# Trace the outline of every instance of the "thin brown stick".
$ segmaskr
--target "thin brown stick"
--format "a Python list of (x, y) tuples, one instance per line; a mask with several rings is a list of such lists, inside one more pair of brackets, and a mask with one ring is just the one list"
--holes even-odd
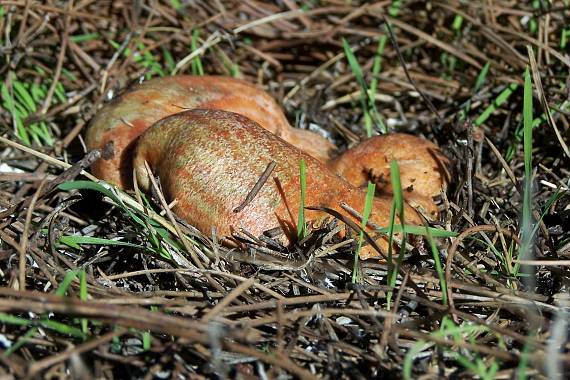
[[(402, 68), (408, 80), (426, 103), (428, 107), (442, 124), (443, 120), (441, 116), (429, 98), (420, 90), (415, 81), (411, 76), (407, 68), (404, 58), (401, 53), (397, 40), (394, 35), (391, 27), (385, 16), (383, 16), (384, 24), (385, 25), (391, 40), (393, 44)], [(401, 23), (399, 26), (402, 27)]]
[(41, 114), (45, 114), (50, 106), (53, 95), (61, 74), (69, 37), (69, 31), (71, 16), (71, 12), (73, 8), (74, 0), (70, 0), (67, 5), (66, 14), (64, 18), (64, 30), (61, 37), (61, 42), (60, 51), (57, 60), (55, 71), (52, 78), (52, 82), (48, 90), (41, 112)]
[[(458, 236), (456, 237), (448, 251), (446, 262), (445, 275), (445, 279), (447, 286), (447, 296), (450, 308), (454, 310), (453, 293), (453, 284), (451, 280), (451, 269), (455, 254), (459, 245), (464, 239), (470, 235), (483, 232), (499, 231), (520, 243), (517, 237), (512, 231), (494, 226), (495, 225), (481, 225), (469, 228), (464, 231)], [(497, 286), (502, 287), (501, 283), (485, 273), (483, 273), (464, 259), (463, 264), (467, 265), (468, 269), (472, 271), (488, 282)]]
[(262, 174), (256, 183), (247, 195), (244, 201), (233, 210), (234, 213), (238, 213), (242, 211), (255, 197), (267, 181), (276, 166), (276, 161), (271, 161), (267, 166)]
[(119, 328), (114, 330), (66, 351), (53, 355), (32, 363), (28, 369), (28, 376), (32, 378), (37, 375), (38, 372), (53, 366), (63, 361), (67, 360), (72, 356), (81, 354), (90, 351), (123, 335), (129, 331), (125, 328)]
[(527, 45), (527, 50), (532, 73), (536, 91), (537, 91), (540, 103), (547, 117), (547, 121), (549, 125), (554, 131), (557, 138), (564, 152), (569, 159), (570, 157), (570, 151), (562, 136), (550, 111), (550, 107), (548, 106), (548, 102), (546, 98), (542, 84), (540, 73), (539, 73), (537, 64), (532, 47), (529, 45)]
[(24, 230), (21, 239), (19, 253), (19, 290), (24, 291), (26, 287), (26, 256), (28, 241), (29, 231), (31, 223), (33, 212), (35, 208), (36, 203), (39, 198), (43, 188), (47, 181), (45, 178), (40, 184), (37, 189), (33, 196), (29, 206), (26, 214)]
[(208, 322), (218, 314), (222, 310), (234, 300), (240, 296), (244, 292), (253, 285), (255, 281), (254, 278), (251, 278), (243, 282), (224, 297), (214, 308), (210, 309), (208, 313), (206, 313), (202, 319), (203, 322)]

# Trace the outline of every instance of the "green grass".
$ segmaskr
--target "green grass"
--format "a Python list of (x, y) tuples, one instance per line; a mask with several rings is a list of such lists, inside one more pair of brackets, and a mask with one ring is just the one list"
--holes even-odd
[(387, 130), (383, 121), (377, 110), (375, 103), (375, 99), (372, 97), (367, 84), (364, 78), (364, 75), (361, 67), (348, 42), (343, 37), (342, 41), (345, 55), (346, 56), (350, 67), (360, 88), (360, 104), (364, 114), (365, 130), (368, 138), (373, 135), (373, 129), (374, 125), (381, 133), (386, 133)]
[(388, 10), (388, 14), (392, 17), (397, 17), (400, 11), (401, 5), (401, 0), (392, 0), (392, 2)]
[(461, 30), (463, 23), (464, 20), (462, 16), (457, 14), (457, 16), (456, 14), (452, 23), (452, 29), (458, 32)]
[[(522, 241), (519, 253), (517, 258), (522, 260), (529, 259), (532, 255), (533, 228), (532, 211), (532, 130), (533, 115), (532, 92), (532, 82), (529, 68), (527, 67), (524, 74), (523, 118), (524, 138), (523, 146), (524, 150), (524, 172), (525, 174), (523, 192), (523, 202), (522, 219), (520, 231)], [(516, 264), (514, 272), (518, 272), (519, 264)]]
[(217, 45), (213, 47), (217, 57), (220, 59), (223, 66), (227, 74), (234, 78), (240, 78), (241, 76), (239, 65), (232, 60), (224, 50), (220, 48)]
[(469, 239), (480, 244), (488, 249), (495, 257), (497, 259), (504, 274), (508, 279), (508, 286), (514, 289), (517, 288), (515, 284), (512, 280), (516, 278), (517, 274), (515, 271), (513, 264), (515, 247), (513, 243), (510, 244), (508, 250), (502, 253), (493, 245), (488, 241), (471, 236)]
[(482, 125), (498, 108), (506, 102), (519, 86), (515, 83), (511, 83), (497, 96), (493, 103), (490, 104), (481, 114), (475, 121), (474, 124), (478, 126)]
[(436, 270), (440, 283), (441, 290), (442, 294), (442, 302), (445, 306), (448, 303), (447, 298), (447, 284), (445, 280), (445, 274), (439, 255), (439, 251), (437, 247), (434, 239), (431, 234), (429, 229), (426, 227), (427, 238), (434, 261)]
[[(465, 349), (458, 350), (453, 345), (440, 347), (441, 349), (460, 365), (466, 369), (473, 375), (481, 379), (490, 380), (494, 379), (500, 368), (500, 363), (497, 359), (486, 360), (477, 353), (470, 352)], [(446, 316), (441, 321), (440, 329), (429, 334), (434, 338), (444, 339), (450, 343), (454, 343), (459, 344), (465, 342), (476, 344), (478, 339), (481, 335), (490, 333), (486, 326), (473, 325), (468, 323), (464, 323), (458, 326)], [(433, 343), (429, 343), (424, 340), (419, 340), (410, 348), (405, 357), (403, 367), (403, 379), (412, 379), (413, 358), (425, 350), (431, 347)], [(499, 335), (495, 337), (499, 340), (497, 346), (504, 347), (504, 343)]]
[[(528, 29), (531, 35), (536, 35), (538, 31), (538, 22), (536, 18), (532, 17), (529, 21), (528, 25)], [(533, 0), (532, 3), (532, 8), (537, 11), (541, 9), (541, 7), (540, 0)]]
[[(82, 340), (87, 340), (90, 334), (88, 325), (89, 321), (87, 318), (80, 318), (73, 321), (79, 324), (79, 328), (70, 324), (50, 319), (53, 318), (49, 313), (42, 314), (39, 318), (34, 320), (4, 313), (0, 313), (0, 323), (19, 326), (30, 327), (30, 329), (23, 335), (10, 347), (4, 351), (3, 356), (8, 357), (23, 346), (38, 333), (40, 328), (51, 330), (63, 335)], [(85, 270), (68, 271), (54, 293), (54, 294), (60, 297), (65, 297), (71, 285), (75, 281), (79, 281), (79, 299), (85, 303), (88, 299), (87, 283)], [(142, 333), (142, 342), (144, 350), (149, 350), (151, 345), (151, 335), (149, 331), (141, 332), (134, 330), (133, 333)], [(151, 306), (151, 310), (157, 310), (156, 306)]]
[[(192, 59), (191, 64), (191, 70), (193, 75), (204, 75), (204, 71), (200, 56), (201, 55), (198, 55)], [(196, 51), (198, 48), (200, 32), (197, 28), (192, 31), (191, 48), (192, 52)]]
[[(142, 338), (143, 350), (146, 351), (150, 350), (152, 343), (152, 335), (150, 331), (145, 331), (143, 332), (142, 333)], [(151, 305), (150, 308), (151, 311), (158, 311), (158, 307), (155, 305)]]
[[(474, 123), (476, 126), (480, 126), (488, 120), (495, 111), (508, 101), (511, 96), (519, 87), (517, 83), (512, 83), (504, 89), (495, 99), (477, 118)], [(513, 141), (507, 149), (504, 155), (505, 160), (509, 162), (514, 158), (517, 146), (524, 140), (524, 132), (525, 128), (522, 122), (515, 130)], [(474, 93), (478, 92), (483, 84), (488, 73), (488, 62), (478, 76), (474, 89)], [(558, 113), (570, 112), (570, 100), (565, 100), (551, 107), (551, 108)], [(539, 116), (532, 119), (531, 124), (532, 128), (536, 128), (547, 122), (547, 115), (543, 113)], [(460, 119), (463, 119), (471, 105), (471, 99), (466, 104)], [(560, 89), (565, 90), (566, 86), (561, 82)], [(532, 112), (530, 116), (532, 117)]]
[(534, 223), (534, 226), (532, 230), (531, 235), (534, 239), (534, 237), (538, 231), (539, 225), (539, 221), (540, 223), (549, 211), (550, 213), (550, 208), (557, 202), (570, 194), (568, 191), (563, 191), (558, 188), (549, 198), (545, 204), (540, 215), (539, 219), (537, 223)]
[[(11, 346), (4, 351), (3, 356), (8, 357), (18, 350), (30, 340), (39, 330), (35, 327), (30, 329), (23, 335)], [(18, 325), (19, 323), (15, 321), (11, 322), (6, 321), (6, 317), (12, 317), (3, 313), (2, 313), (0, 315), (0, 322), (8, 324), (14, 324)], [(27, 326), (29, 321), (24, 319), (25, 322), (24, 326)], [(12, 319), (14, 318), (7, 318)], [(18, 317), (13, 317), (16, 318)]]
[[(510, 162), (514, 157), (516, 152), (516, 148), (520, 145), (524, 138), (524, 126), (521, 122), (516, 129), (514, 135), (513, 141), (507, 149), (504, 157), (507, 162)], [(570, 112), (570, 100), (565, 100), (560, 103), (550, 107), (550, 109), (557, 112), (551, 112), (553, 116), (558, 113), (566, 113)], [(547, 117), (546, 113), (542, 113), (539, 117), (534, 118), (532, 124), (533, 129), (538, 127), (542, 125), (547, 122)], [(560, 90), (565, 90), (566, 88), (563, 84)]]
[(99, 40), (101, 39), (101, 35), (97, 33), (87, 33), (83, 34), (73, 35), (69, 37), (72, 42), (78, 43), (92, 41)]
[(475, 93), (479, 92), (483, 85), (487, 77), (489, 70), (490, 66), (490, 62), (486, 62), (486, 63), (479, 73), (476, 80), (473, 91)]
[(517, 380), (526, 380), (528, 377), (527, 371), (529, 362), (529, 357), (531, 353), (532, 344), (535, 343), (533, 338), (531, 336), (525, 344), (521, 352), (521, 355), (517, 370)]
[(395, 234), (404, 232), (407, 234), (413, 235), (428, 236), (428, 234), (435, 238), (444, 238), (455, 237), (459, 234), (457, 232), (444, 230), (432, 227), (419, 226), (413, 225), (396, 225), (395, 223), (391, 223), (388, 227), (380, 228), (376, 229), (375, 231), (389, 235), (391, 232)]
[[(51, 83), (51, 79), (43, 79), (40, 83), (32, 80), (27, 81), (17, 77), (13, 72), (8, 72), (10, 80), (0, 83), (0, 89), (1, 103), (2, 107), (10, 112), (15, 126), (16, 134), (22, 143), (29, 146), (33, 144), (40, 146), (48, 145), (49, 147), (55, 142), (47, 122), (43, 121), (25, 124), (26, 119), (30, 116), (38, 113), (42, 108), (48, 93)], [(51, 100), (51, 105), (53, 105), (67, 101), (64, 88), (60, 81), (55, 86), (54, 95)], [(47, 77), (46, 73), (42, 70), (36, 67), (36, 71), (40, 77)]]
[(372, 72), (372, 78), (370, 82), (370, 90), (369, 88), (370, 99), (374, 100), (376, 96), (378, 85), (378, 80), (379, 76), (382, 66), (383, 55), (385, 47), (388, 37), (384, 34), (378, 39), (378, 43), (373, 63)]
[(169, 74), (171, 74), (175, 71), (176, 63), (172, 55), (169, 50), (165, 47), (163, 46), (162, 48), (161, 46), (162, 56), (164, 60), (164, 64)]
[[(442, 66), (446, 68), (445, 72), (442, 71), (441, 76), (443, 78), (449, 80), (453, 79), (456, 76), (455, 73), (457, 69), (463, 68), (462, 61), (458, 59), (455, 55), (445, 52), (441, 52), (440, 57), (440, 62)], [(456, 14), (449, 28), (454, 31), (454, 45), (460, 45), (461, 43), (463, 22), (464, 20), (462, 16), (458, 14)]]
[[(85, 302), (89, 299), (88, 298), (87, 279), (85, 270), (81, 270), (80, 272), (79, 270), (80, 292), (80, 300), (84, 302)], [(83, 333), (84, 333), (86, 337), (88, 333), (88, 320), (85, 318), (81, 318), (81, 329)]]
[(353, 269), (352, 276), (352, 283), (361, 283), (361, 275), (359, 263), (360, 253), (364, 239), (364, 235), (372, 209), (375, 193), (375, 183), (368, 182), (364, 208), (362, 216), (361, 227), (361, 231), (359, 232), (359, 236), (357, 246), (355, 253)]
[(306, 180), (307, 176), (306, 169), (306, 165), (304, 159), (301, 159), (299, 164), (300, 180), (300, 203), (298, 213), (297, 230), (297, 234), (299, 239), (303, 239), (307, 234), (307, 227), (305, 217), (305, 211), (306, 189)]
[[(389, 224), (387, 227), (376, 229), (377, 232), (386, 233), (388, 236), (388, 248), (387, 261), (388, 271), (387, 282), (390, 289), (387, 293), (386, 297), (387, 303), (387, 310), (391, 309), (391, 302), (393, 295), (393, 288), (395, 287), (400, 265), (402, 263), (406, 250), (406, 245), (402, 244), (400, 248), (397, 260), (395, 264), (393, 262), (393, 246), (395, 234), (401, 234), (403, 242), (407, 241), (407, 235), (409, 234), (426, 236), (429, 242), (436, 268), (438, 274), (443, 295), (443, 303), (447, 303), (446, 285), (443, 268), (439, 256), (439, 252), (434, 242), (434, 238), (456, 237), (458, 234), (452, 231), (448, 231), (426, 226), (420, 226), (406, 225), (404, 211), (405, 200), (404, 200), (400, 177), (399, 166), (394, 159), (391, 163), (391, 181), (393, 192), (393, 199), (390, 214)], [(396, 215), (400, 220), (400, 224), (396, 224)]]
[[(56, 295), (61, 296), (65, 296), (72, 282), (77, 278), (79, 281), (80, 288), (80, 292), (79, 296), (81, 301), (86, 302), (88, 298), (86, 274), (85, 270), (78, 270), (76, 271), (71, 271), (67, 273), (62, 282), (56, 291)], [(83, 339), (86, 339), (88, 332), (88, 321), (85, 317), (80, 319), (81, 330), (83, 334)]]
[[(570, 112), (570, 100), (566, 99), (563, 102), (556, 104), (550, 106), (551, 113), (555, 114), (558, 113), (566, 113)], [(546, 113), (542, 113), (539, 117), (535, 118), (533, 121), (532, 127), (535, 128), (547, 122), (547, 117)], [(560, 90), (566, 90), (566, 86), (563, 83), (560, 87)]]
[(179, 0), (169, 0), (169, 2), (172, 8), (178, 11), (182, 9), (183, 7), (183, 5), (181, 1)]
[[(405, 203), (401, 184), (399, 167), (396, 161), (392, 160), (390, 165), (392, 190), (393, 192), (393, 201), (391, 209), (389, 231), (388, 264), (388, 285), (392, 290), (395, 287), (399, 269), (406, 251), (407, 232), (405, 228), (405, 222), (404, 207)], [(393, 263), (393, 255), (392, 251), (395, 221), (396, 214), (398, 216), (402, 230), (402, 242), (404, 242), (400, 247), (398, 256), (395, 266)], [(390, 289), (387, 293), (387, 310), (391, 309), (391, 300), (394, 292)]]
[[(121, 54), (125, 57), (132, 57), (133, 61), (146, 70), (145, 77), (147, 80), (157, 76), (162, 77), (166, 76), (169, 72), (163, 66), (158, 55), (154, 55), (151, 51), (148, 50), (146, 45), (141, 41), (137, 41), (135, 44), (135, 50), (126, 47)], [(110, 45), (117, 50), (121, 49), (121, 44), (109, 39)], [(163, 47), (162, 51), (163, 55), (165, 50)]]
[(560, 48), (563, 49), (565, 49), (569, 39), (570, 39), (570, 29), (564, 29), (562, 30), (561, 31), (560, 44)]
[(449, 80), (452, 79), (457, 66), (460, 61), (453, 55), (445, 52), (442, 52), (440, 56), (440, 63), (446, 68), (446, 72), (442, 73), (442, 77)]
[[(162, 257), (168, 260), (173, 258), (165, 246), (165, 244), (177, 250), (183, 250), (182, 245), (172, 239), (169, 232), (155, 221), (141, 212), (137, 210), (132, 209), (122, 202), (119, 197), (115, 194), (116, 189), (110, 187), (106, 187), (99, 183), (88, 181), (73, 181), (65, 182), (57, 187), (61, 190), (67, 191), (74, 190), (94, 190), (110, 198), (128, 217), (128, 219), (136, 230), (142, 236), (150, 243), (150, 247), (146, 247), (146, 251)], [(66, 236), (62, 242), (77, 249), (84, 244), (125, 246), (138, 249), (145, 248), (138, 245), (126, 242), (89, 237)], [(142, 197), (146, 207), (153, 209), (144, 196)]]
[[(13, 344), (11, 347), (4, 351), (3, 356), (8, 357), (24, 345), (38, 332), (40, 327), (54, 331), (60, 334), (82, 339), (86, 340), (89, 334), (88, 327), (88, 321), (84, 318), (80, 318), (80, 328), (61, 322), (49, 319), (50, 315), (46, 312), (37, 320), (32, 320), (4, 313), (0, 313), (0, 322), (12, 325), (27, 326), (31, 328)], [(82, 301), (86, 301), (88, 297), (87, 289), (86, 274), (84, 270), (72, 271), (67, 272), (64, 278), (55, 291), (56, 296), (64, 297), (75, 278), (79, 280), (80, 290), (79, 296)]]
[[(468, 238), (477, 242), (483, 246), (487, 247), (499, 262), (503, 272), (507, 278), (508, 286), (514, 289), (516, 288), (516, 282), (514, 281), (520, 274), (520, 265), (518, 265), (513, 261), (517, 260), (516, 254), (516, 249), (513, 241), (505, 252), (498, 251), (496, 247), (484, 240), (473, 237)], [(567, 193), (559, 190), (556, 190), (549, 198), (543, 207), (538, 221), (540, 222), (549, 211), (552, 206), (558, 201), (567, 195)], [(530, 233), (528, 240), (532, 241), (538, 232), (539, 224), (537, 223), (532, 223), (533, 227)]]
[(96, 245), (115, 246), (119, 246), (135, 248), (140, 249), (145, 249), (145, 247), (140, 245), (116, 240), (112, 240), (103, 238), (99, 238), (87, 236), (65, 235), (59, 238), (59, 243), (64, 244), (70, 247), (78, 250), (82, 250), (82, 245)]
[[(459, 119), (464, 120), (467, 116), (471, 109), (473, 97), (477, 95), (485, 82), (489, 71), (490, 65), (488, 61), (481, 70), (478, 75), (473, 88), (472, 96), (468, 99), (459, 115)], [(481, 124), (476, 124), (479, 125)]]
[[(72, 181), (61, 184), (58, 188), (65, 191), (76, 190), (89, 190), (98, 192), (109, 198), (126, 216), (128, 220), (143, 240), (148, 242), (145, 246), (126, 242), (86, 236), (64, 236), (58, 241), (74, 249), (82, 250), (82, 245), (93, 245), (116, 246), (133, 248), (169, 260), (173, 259), (167, 247), (179, 251), (185, 250), (181, 242), (173, 240), (169, 232), (154, 220), (138, 210), (126, 205), (117, 194), (117, 188), (106, 185), (89, 181)], [(152, 334), (148, 331), (133, 330), (133, 333), (141, 334), (142, 346), (143, 350), (149, 350), (152, 342)], [(146, 208), (152, 209), (152, 205), (144, 195), (140, 194), (141, 200)], [(87, 300), (86, 286), (80, 285), (80, 295), (82, 300)], [(62, 284), (66, 288), (74, 278), (66, 276)], [(88, 323), (84, 318), (81, 322), (81, 331), (87, 331)], [(181, 238), (188, 239), (192, 244), (201, 245), (195, 241), (185, 236)], [(120, 345), (118, 338), (114, 345)], [(80, 279), (84, 280), (84, 273)], [(151, 311), (158, 309), (151, 307)]]

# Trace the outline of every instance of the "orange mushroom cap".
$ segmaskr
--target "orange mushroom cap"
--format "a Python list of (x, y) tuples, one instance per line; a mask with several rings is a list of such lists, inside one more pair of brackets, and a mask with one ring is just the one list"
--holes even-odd
[[(244, 228), (256, 235), (279, 226), (284, 230), (284, 243), (295, 240), (297, 213), (300, 206), (299, 161), (305, 160), (308, 172), (305, 205), (326, 207), (352, 218), (340, 206), (342, 201), (358, 212), (364, 210), (365, 194), (360, 188), (370, 180), (376, 182), (380, 196), (375, 198), (370, 222), (384, 227), (388, 225), (391, 205), (390, 160), (398, 160), (404, 196), (410, 204), (420, 206), (432, 217), (439, 212), (432, 198), (445, 189), (447, 182), (443, 168), (448, 162), (435, 145), (425, 140), (407, 134), (394, 134), (374, 137), (364, 141), (334, 159), (329, 159), (334, 147), (329, 141), (314, 133), (291, 127), (275, 101), (267, 93), (248, 83), (227, 77), (203, 76), (179, 76), (145, 81), (104, 107), (92, 121), (86, 135), (88, 148), (102, 148), (111, 142), (114, 154), (110, 160), (98, 160), (91, 169), (96, 176), (126, 189), (131, 188), (133, 168), (142, 189), (148, 189), (150, 181), (143, 162), (148, 161), (154, 173), (160, 177), (165, 194), (169, 200), (178, 200), (174, 210), (185, 220), (208, 235), (214, 226), (221, 236), (229, 236), (235, 229)], [(237, 213), (233, 210), (244, 201), (271, 160), (277, 164), (271, 176), (251, 203)], [(406, 223), (420, 225), (424, 221), (414, 209), (406, 205)], [(319, 220), (329, 215), (321, 211), (307, 210), (306, 219)], [(362, 258), (378, 256), (371, 247), (365, 247), (361, 253)], [(387, 250), (388, 240), (381, 238), (377, 241), (381, 249)]]
[(392, 160), (396, 160), (400, 170), (400, 179), (405, 199), (412, 204), (420, 206), (432, 217), (437, 216), (438, 210), (433, 200), (445, 190), (448, 182), (445, 169), (449, 162), (436, 145), (429, 141), (412, 135), (401, 133), (395, 133), (377, 136), (363, 141), (329, 162), (329, 168), (355, 186), (360, 187), (365, 186), (368, 181), (376, 182), (377, 190), (380, 194), (393, 194), (390, 173), (390, 164)]
[(324, 138), (311, 132), (291, 127), (277, 104), (269, 94), (253, 85), (237, 79), (219, 76), (176, 76), (150, 80), (136, 86), (100, 110), (90, 124), (86, 136), (87, 146), (91, 149), (102, 149), (108, 143), (113, 143), (113, 157), (109, 160), (100, 160), (92, 166), (92, 170), (95, 175), (122, 188), (131, 188), (132, 169), (131, 156), (138, 137), (155, 122), (169, 115), (191, 109), (217, 109), (235, 112), (254, 120), (264, 128), (320, 160), (325, 161), (329, 159), (329, 154), (334, 148), (333, 144)]

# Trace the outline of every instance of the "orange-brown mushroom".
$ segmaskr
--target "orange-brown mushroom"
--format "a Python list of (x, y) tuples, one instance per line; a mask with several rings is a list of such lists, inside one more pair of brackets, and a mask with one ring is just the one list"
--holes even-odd
[[(277, 227), (281, 227), (288, 241), (293, 240), (296, 233), (297, 214), (300, 204), (299, 163), (301, 159), (305, 160), (307, 169), (307, 189), (305, 204), (331, 208), (359, 222), (340, 207), (340, 203), (344, 202), (357, 211), (363, 212), (366, 194), (328, 170), (324, 164), (264, 129), (246, 117), (230, 112), (215, 110), (192, 110), (170, 116), (157, 122), (140, 137), (135, 153), (134, 164), (137, 180), (142, 189), (148, 189), (150, 183), (144, 163), (148, 162), (154, 174), (160, 178), (163, 190), (168, 198), (177, 200), (174, 212), (204, 233), (209, 233), (214, 226), (221, 236), (229, 236), (235, 230), (243, 228), (256, 235)], [(382, 226), (388, 226), (391, 201), (389, 197), (375, 198), (370, 221)], [(276, 165), (270, 177), (253, 200), (238, 213), (233, 210), (246, 199), (248, 193), (271, 161), (275, 161)], [(413, 224), (422, 223), (413, 209), (407, 208), (406, 222)], [(307, 210), (306, 215), (307, 220), (320, 220), (327, 215), (323, 212)], [(362, 258), (378, 255), (368, 246), (361, 254)], [(382, 249), (387, 249), (387, 241), (383, 238), (377, 242)]]
[(86, 135), (86, 143), (90, 149), (102, 148), (108, 143), (113, 143), (113, 157), (109, 160), (100, 160), (91, 168), (95, 175), (123, 188), (131, 188), (132, 169), (131, 156), (137, 138), (155, 122), (167, 116), (186, 110), (199, 108), (206, 109), (219, 109), (239, 113), (258, 123), (264, 128), (323, 162), (330, 158), (330, 154), (334, 149), (334, 145), (323, 137), (309, 131), (291, 127), (274, 99), (264, 91), (249, 83), (228, 77), (214, 76), (177, 76), (154, 79), (138, 85), (115, 100), (98, 112), (92, 121)]
[[(442, 191), (446, 183), (438, 164), (447, 162), (432, 143), (404, 134), (380, 136), (367, 140), (334, 159), (329, 159), (334, 147), (329, 141), (313, 133), (291, 127), (275, 102), (268, 94), (252, 85), (231, 78), (179, 76), (152, 80), (139, 85), (102, 109), (91, 124), (86, 137), (88, 148), (102, 148), (108, 143), (113, 143), (114, 155), (111, 160), (99, 160), (92, 168), (95, 175), (126, 189), (130, 188), (133, 168), (142, 189), (148, 189), (149, 182), (144, 165), (145, 159), (159, 177), (168, 200), (177, 199), (176, 213), (207, 235), (215, 226), (220, 236), (229, 236), (234, 229), (243, 228), (256, 235), (281, 225), (287, 241), (293, 240), (300, 199), (298, 167), (301, 159), (305, 159), (308, 167), (306, 205), (328, 207), (353, 219), (339, 205), (343, 201), (359, 213), (363, 211), (365, 194), (359, 187), (371, 179), (380, 185), (382, 195), (375, 199), (370, 221), (381, 226), (387, 226), (391, 207), (389, 172), (390, 159), (399, 161), (403, 188), (408, 190), (406, 198), (409, 202), (419, 204), (432, 215), (438, 212), (431, 198)], [(250, 204), (237, 213), (232, 210), (244, 201), (270, 161), (277, 163), (271, 177)], [(406, 224), (422, 224), (422, 217), (407, 205)], [(318, 220), (326, 216), (323, 212), (307, 211), (307, 220)], [(361, 253), (362, 259), (377, 255), (372, 248), (366, 248)], [(378, 242), (382, 249), (387, 249), (387, 241), (381, 238)]]
[(393, 193), (390, 177), (390, 164), (392, 160), (397, 161), (400, 171), (400, 179), (405, 199), (414, 206), (421, 206), (430, 217), (437, 217), (438, 211), (433, 199), (444, 191), (448, 182), (444, 166), (449, 164), (448, 159), (444, 156), (436, 145), (431, 142), (412, 135), (401, 133), (396, 133), (372, 137), (363, 141), (329, 162), (329, 167), (353, 185), (359, 187), (365, 186), (368, 181), (375, 182), (378, 193), (389, 195)]

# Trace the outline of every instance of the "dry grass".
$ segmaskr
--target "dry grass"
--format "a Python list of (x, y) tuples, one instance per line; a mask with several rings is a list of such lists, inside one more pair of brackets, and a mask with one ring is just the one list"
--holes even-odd
[[(343, 378), (433, 378), (561, 378), (569, 372), (567, 269), (570, 262), (569, 139), (570, 8), (567, 1), (380, 2), (338, 1), (135, 1), (0, 1), (0, 80), (1, 84), (0, 133), (4, 140), (31, 144), (31, 151), (0, 144), (0, 378), (81, 378), (275, 378), (279, 376)], [(83, 189), (65, 191), (55, 185), (73, 180), (96, 156), (85, 156), (81, 138), (85, 125), (106, 101), (143, 77), (199, 72), (237, 76), (259, 84), (278, 98), (293, 123), (329, 136), (342, 149), (365, 135), (361, 80), (374, 87), (377, 111), (388, 128), (410, 132), (437, 141), (454, 163), (440, 228), (461, 233), (457, 238), (436, 238), (434, 247), (419, 238), (408, 252), (394, 289), (388, 287), (388, 268), (380, 262), (362, 262), (362, 284), (351, 283), (353, 243), (333, 237), (340, 224), (332, 221), (288, 251), (242, 232), (247, 251), (231, 251), (172, 218), (147, 215), (134, 197)], [(526, 153), (532, 164), (532, 224), (521, 237), (525, 167), (523, 136), (523, 73), (528, 64), (534, 76), (534, 144)], [(348, 41), (365, 77), (358, 78), (346, 59), (343, 38)], [(519, 261), (521, 240), (533, 243), (525, 265)], [(379, 67), (378, 40), (386, 37)], [(440, 257), (444, 272), (438, 272), (433, 253)], [(386, 295), (393, 290), (392, 304), (387, 308)], [(447, 285), (447, 304), (440, 284)], [(529, 61), (528, 46), (536, 58)], [(394, 38), (385, 30), (388, 21)]]

